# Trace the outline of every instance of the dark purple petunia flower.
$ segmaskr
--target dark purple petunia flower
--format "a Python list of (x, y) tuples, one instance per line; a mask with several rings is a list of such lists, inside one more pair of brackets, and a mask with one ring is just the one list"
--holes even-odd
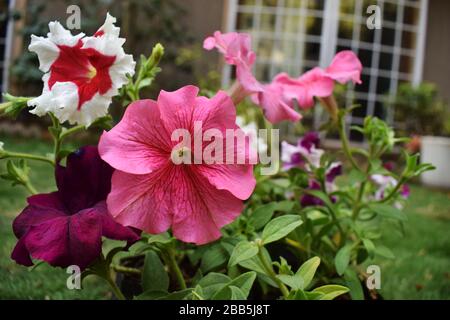
[(309, 152), (310, 152), (312, 147), (318, 148), (319, 146), (320, 141), (319, 134), (318, 132), (309, 132), (305, 134), (303, 138), (298, 141), (298, 145), (304, 148)]
[(282, 142), (282, 156), (283, 166), (284, 170), (288, 170), (295, 167), (302, 168), (308, 163), (312, 164), (314, 166), (319, 166), (323, 150), (318, 149), (320, 140), (318, 132), (307, 132), (305, 136), (299, 139), (296, 145), (292, 145), (285, 141)]
[(28, 198), (28, 205), (13, 222), (13, 231), (19, 240), (14, 249), (11, 256), (17, 263), (27, 266), (33, 265), (31, 258), (47, 261), (52, 266), (66, 267), (70, 265), (78, 265), (81, 269), (85, 269), (101, 254), (102, 236), (117, 240), (125, 240), (130, 244), (140, 239), (134, 231), (115, 222), (108, 212), (105, 200), (111, 188), (111, 178), (113, 169), (99, 157), (96, 146), (86, 146), (68, 156), (66, 167), (58, 165), (56, 169), (56, 180), (58, 191), (52, 193), (35, 195)]
[(326, 173), (326, 182), (327, 182), (332, 184), (336, 177), (342, 174), (342, 164), (339, 162), (335, 162), (331, 164)]
[[(320, 199), (309, 194), (304, 194), (301, 198), (300, 202), (303, 207), (312, 206), (320, 206), (324, 205), (323, 201)], [(310, 180), (309, 183), (308, 189), (311, 190), (319, 190), (322, 188), (321, 187), (318, 181), (314, 180)]]

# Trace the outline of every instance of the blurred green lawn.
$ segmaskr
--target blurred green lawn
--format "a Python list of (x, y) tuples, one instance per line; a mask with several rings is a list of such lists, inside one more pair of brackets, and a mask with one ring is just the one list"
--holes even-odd
[[(404, 237), (394, 228), (388, 225), (384, 231), (384, 241), (397, 257), (393, 260), (381, 260), (373, 262), (380, 265), (382, 270), (381, 293), (385, 299), (450, 299), (450, 194), (431, 190), (418, 186), (413, 186), (410, 201), (405, 209), (409, 219), (405, 228)], [(107, 299), (111, 298), (108, 288), (102, 281), (92, 277), (88, 277), (83, 290), (68, 290), (66, 286), (67, 275), (64, 270), (51, 268), (44, 264), (39, 265), (32, 272), (27, 268), (17, 265), (9, 258), (16, 241), (11, 228), (11, 221), (25, 205), (26, 190), (20, 186), (11, 187), (9, 182), (0, 179), (0, 299)], [(5, 141), (5, 147), (12, 150), (45, 154), (51, 150), (51, 143), (46, 144), (35, 140), (13, 139), (0, 136), (0, 141)], [(34, 162), (30, 164), (32, 168), (32, 180), (36, 188), (42, 193), (54, 190), (54, 183), (51, 178), (51, 169), (49, 165)], [(5, 160), (0, 165), (0, 173), (5, 171), (4, 166)]]

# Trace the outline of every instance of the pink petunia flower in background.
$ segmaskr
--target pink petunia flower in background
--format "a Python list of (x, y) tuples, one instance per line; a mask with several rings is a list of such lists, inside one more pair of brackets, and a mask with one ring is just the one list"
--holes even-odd
[(126, 240), (130, 244), (138, 240), (139, 236), (132, 230), (115, 222), (108, 212), (105, 200), (111, 188), (111, 178), (113, 169), (100, 158), (96, 146), (86, 146), (68, 156), (66, 168), (57, 164), (56, 173), (56, 179), (58, 191), (52, 193), (35, 195), (28, 198), (28, 205), (13, 222), (13, 232), (19, 240), (12, 253), (12, 258), (18, 263), (30, 267), (33, 263), (30, 257), (48, 262), (52, 266), (66, 267), (72, 265), (77, 265), (82, 269), (87, 267), (101, 254), (102, 236), (117, 240)]
[[(99, 145), (101, 157), (116, 169), (112, 181), (112, 190), (107, 199), (108, 208), (116, 220), (125, 226), (131, 226), (153, 234), (161, 233), (171, 228), (175, 237), (183, 241), (204, 244), (217, 239), (221, 236), (220, 228), (232, 222), (243, 210), (243, 201), (250, 196), (255, 186), (252, 164), (178, 163), (177, 157), (195, 158), (195, 149), (189, 142), (180, 146), (178, 141), (172, 141), (171, 136), (175, 129), (186, 129), (192, 137), (203, 132), (195, 132), (195, 122), (202, 122), (202, 130), (215, 129), (225, 135), (227, 129), (238, 131), (235, 108), (230, 98), (222, 91), (211, 99), (197, 96), (199, 89), (193, 86), (187, 86), (173, 92), (161, 91), (157, 100), (143, 100), (132, 103), (128, 108), (122, 120), (112, 129), (102, 135)], [(237, 149), (233, 144), (232, 150), (226, 150), (234, 155), (244, 152), (244, 157), (248, 157), (248, 150)], [(203, 149), (209, 144), (205, 143)]]
[(332, 95), (334, 88), (334, 81), (341, 83), (353, 82), (354, 83), (361, 83), (360, 76), (362, 70), (362, 66), (356, 55), (351, 51), (342, 51), (336, 54), (329, 67), (324, 70), (320, 68), (316, 67), (297, 78), (292, 78), (285, 73), (281, 73), (276, 76), (270, 84), (263, 86), (264, 90), (255, 94), (253, 100), (257, 104), (261, 106), (267, 119), (272, 123), (277, 123), (286, 120), (295, 122), (301, 119), (301, 115), (294, 109), (294, 101), (296, 101), (300, 109), (307, 109), (314, 106), (314, 97), (325, 98)]
[(49, 22), (50, 31), (46, 38), (32, 35), (29, 50), (38, 55), (40, 65), (39, 69), (45, 73), (42, 79), (44, 83), (42, 94), (38, 97), (29, 101), (27, 105), (36, 107), (31, 112), (41, 117), (49, 112), (53, 113), (61, 123), (67, 121), (73, 124), (80, 124), (88, 126), (98, 118), (106, 115), (113, 96), (117, 95), (120, 88), (128, 82), (127, 75), (134, 75), (135, 63), (132, 56), (125, 53), (122, 47), (126, 39), (119, 37), (120, 29), (114, 25), (117, 20), (108, 13), (105, 22), (93, 36), (87, 38), (82, 32), (74, 36), (58, 22)]
[(207, 50), (211, 50), (215, 48), (224, 55), (226, 63), (232, 65), (236, 66), (236, 76), (243, 89), (243, 95), (248, 95), (262, 90), (262, 86), (255, 78), (252, 73), (252, 67), (255, 62), (256, 55), (251, 49), (251, 39), (250, 34), (233, 32), (223, 34), (219, 31), (216, 31), (212, 37), (207, 37), (204, 41), (203, 48)]
[(251, 94), (253, 102), (261, 107), (265, 116), (271, 123), (275, 124), (285, 120), (296, 122), (303, 118), (295, 109), (295, 100), (301, 109), (311, 108), (314, 104), (314, 97), (326, 98), (332, 95), (334, 88), (334, 81), (341, 83), (351, 82), (361, 84), (360, 75), (363, 67), (356, 55), (351, 51), (342, 51), (336, 54), (329, 66), (325, 69), (315, 68), (295, 79), (284, 73), (279, 73), (269, 84), (262, 84), (257, 81), (252, 73), (251, 69), (255, 62), (256, 56), (251, 49), (251, 40), (249, 34), (233, 32), (223, 34), (219, 31), (215, 31), (214, 36), (205, 39), (203, 46), (206, 50), (218, 49), (224, 56), (226, 63), (236, 66), (237, 85), (232, 86), (230, 94), (236, 104), (247, 96)]

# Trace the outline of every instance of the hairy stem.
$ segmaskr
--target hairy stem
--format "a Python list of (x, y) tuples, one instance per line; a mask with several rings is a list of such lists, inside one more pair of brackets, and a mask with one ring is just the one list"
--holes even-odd
[(278, 279), (270, 263), (263, 254), (262, 247), (259, 248), (258, 256), (266, 271), (269, 277), (276, 283), (280, 290), (284, 298), (287, 298), (289, 294), (289, 290), (287, 288), (280, 279)]
[(125, 296), (123, 294), (113, 279), (111, 271), (109, 272), (108, 272), (106, 277), (105, 279), (114, 293), (118, 300), (126, 300)]
[(176, 279), (179, 285), (180, 289), (184, 290), (185, 289), (187, 288), (185, 280), (176, 260), (175, 253), (173, 249), (174, 248), (169, 248), (165, 250), (164, 255), (166, 258), (166, 263), (168, 264), (169, 268)]
[(3, 158), (15, 158), (32, 160), (45, 162), (50, 164), (53, 166), (55, 165), (54, 161), (51, 159), (44, 156), (35, 155), (31, 154), (14, 152), (6, 152)]

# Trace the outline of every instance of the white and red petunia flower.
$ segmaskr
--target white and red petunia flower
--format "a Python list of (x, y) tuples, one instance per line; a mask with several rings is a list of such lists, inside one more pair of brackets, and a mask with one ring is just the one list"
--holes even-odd
[(125, 53), (123, 49), (124, 39), (119, 37), (120, 29), (114, 25), (117, 20), (108, 13), (105, 22), (93, 36), (87, 37), (82, 33), (73, 35), (58, 22), (50, 22), (47, 37), (39, 37), (32, 35), (29, 51), (37, 53), (40, 65), (39, 69), (45, 73), (43, 77), (44, 87), (41, 96), (29, 101), (27, 105), (36, 107), (30, 112), (41, 116), (51, 111), (61, 123), (67, 121), (88, 126), (98, 118), (106, 115), (113, 96), (117, 95), (119, 89), (128, 81), (127, 74), (134, 75), (135, 63), (132, 56)]

